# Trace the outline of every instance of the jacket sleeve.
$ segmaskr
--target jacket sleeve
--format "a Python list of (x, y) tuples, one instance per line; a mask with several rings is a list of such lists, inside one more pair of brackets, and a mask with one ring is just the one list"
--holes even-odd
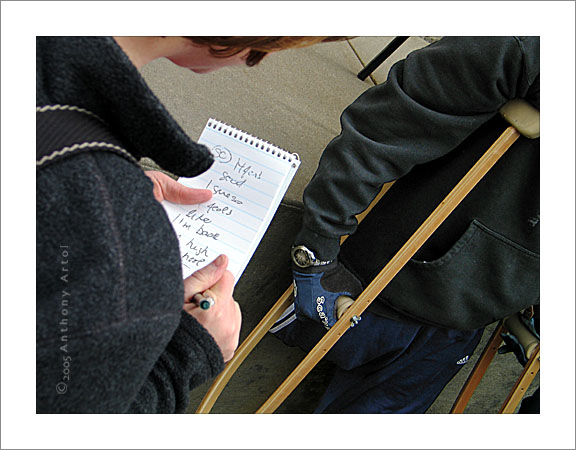
[(304, 211), (303, 226), (295, 241), (315, 250), (320, 259), (334, 259), (339, 251), (339, 238), (355, 232), (357, 225), (355, 215), (365, 210), (384, 184), (402, 177), (416, 165), (439, 158), (453, 149), (484, 123), (494, 116), (507, 100), (523, 96), (539, 72), (539, 38), (488, 37), (462, 38), (447, 38), (413, 53), (393, 66), (385, 83), (369, 89), (344, 111), (341, 117), (341, 134), (328, 145), (321, 158), (318, 169), (304, 192)]
[(132, 413), (181, 413), (185, 411), (189, 401), (190, 391), (211, 378), (215, 377), (224, 367), (223, 359), (220, 351), (215, 342), (201, 325), (187, 313), (182, 312), (180, 324), (163, 353), (146, 379), (127, 412)]
[(162, 207), (153, 197), (152, 183), (134, 164), (111, 153), (100, 153), (76, 155), (42, 170), (37, 177), (36, 359), (37, 413), (112, 413), (135, 412), (160, 413), (183, 412), (188, 404), (190, 390), (216, 375), (223, 367), (223, 359), (217, 344), (206, 329), (182, 309), (184, 292), (178, 242)]

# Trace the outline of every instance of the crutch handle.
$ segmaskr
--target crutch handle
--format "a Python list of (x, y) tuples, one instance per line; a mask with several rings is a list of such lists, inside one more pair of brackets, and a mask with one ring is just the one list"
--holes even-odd
[(514, 99), (507, 102), (499, 111), (503, 118), (511, 125), (522, 135), (530, 139), (535, 139), (540, 137), (540, 111), (534, 107), (524, 99)]
[(336, 301), (337, 320), (338, 319), (339, 319), (354, 302), (354, 301), (355, 300), (348, 296), (342, 295), (344, 296), (339, 296)]
[(539, 342), (538, 338), (532, 333), (520, 319), (517, 314), (515, 314), (505, 319), (504, 324), (506, 328), (511, 334), (515, 336), (524, 349), (527, 359), (530, 359), (533, 353), (538, 346)]

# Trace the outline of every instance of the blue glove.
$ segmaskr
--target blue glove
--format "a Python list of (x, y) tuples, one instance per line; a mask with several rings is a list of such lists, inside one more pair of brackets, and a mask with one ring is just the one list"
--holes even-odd
[(297, 317), (305, 317), (322, 323), (327, 330), (337, 322), (336, 300), (343, 295), (355, 297), (362, 292), (362, 286), (358, 279), (341, 264), (336, 261), (324, 266), (314, 267), (306, 269), (293, 268), (295, 311)]

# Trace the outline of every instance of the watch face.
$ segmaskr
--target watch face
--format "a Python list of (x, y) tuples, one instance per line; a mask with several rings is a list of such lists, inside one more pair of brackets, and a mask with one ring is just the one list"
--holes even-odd
[(295, 248), (292, 253), (293, 260), (296, 265), (303, 268), (309, 267), (311, 264), (311, 260), (309, 252), (302, 248)]

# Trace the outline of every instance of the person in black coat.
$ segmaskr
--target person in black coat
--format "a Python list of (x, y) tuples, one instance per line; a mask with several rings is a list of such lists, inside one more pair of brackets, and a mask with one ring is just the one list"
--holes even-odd
[[(135, 162), (146, 155), (167, 171), (190, 178), (206, 171), (213, 162), (209, 149), (190, 140), (145, 83), (137, 69), (161, 56), (196, 73), (207, 73), (224, 66), (243, 64), (253, 66), (270, 52), (332, 39), (319, 37), (37, 37), (37, 145), (36, 210), (37, 217), (36, 274), (36, 408), (38, 413), (158, 413), (185, 412), (190, 390), (219, 373), (238, 345), (241, 317), (239, 307), (233, 298), (233, 276), (226, 270), (227, 258), (224, 254), (183, 282), (178, 240), (159, 201), (194, 203), (209, 199), (211, 192), (185, 188), (160, 172), (145, 173)], [(53, 142), (78, 134), (86, 140), (40, 155)], [(204, 311), (191, 300), (197, 292), (213, 298), (215, 305)], [(89, 140), (95, 132), (99, 139)]]
[[(386, 82), (368, 90), (343, 112), (341, 119), (342, 132), (325, 149), (316, 172), (304, 193), (304, 219), (292, 251), (295, 292), (295, 302), (271, 330), (285, 342), (309, 350), (338, 319), (337, 298), (342, 295), (358, 296), (507, 126), (497, 111), (511, 99), (522, 98), (539, 110), (539, 37), (447, 37), (413, 53), (393, 66)], [(539, 140), (520, 138), (372, 303), (357, 326), (347, 332), (326, 356), (339, 366), (316, 412), (337, 413), (424, 413), (452, 377), (468, 361), (480, 339), (485, 326), (539, 302)], [(359, 226), (355, 216), (365, 210), (386, 182), (396, 182)], [(351, 235), (341, 247), (340, 240), (343, 235)]]

